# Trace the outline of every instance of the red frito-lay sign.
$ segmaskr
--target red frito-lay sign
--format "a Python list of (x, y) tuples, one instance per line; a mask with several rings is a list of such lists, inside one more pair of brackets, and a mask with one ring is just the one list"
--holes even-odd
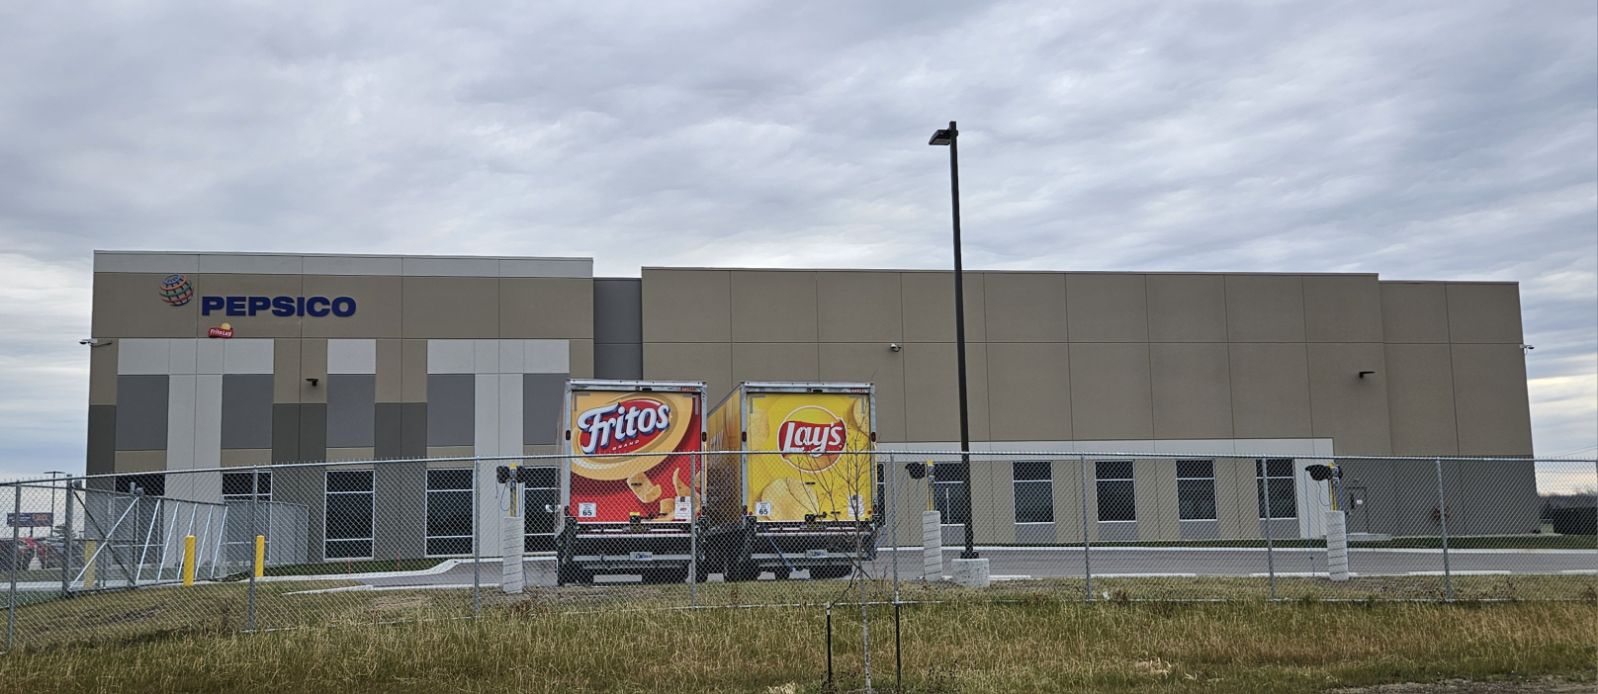
[(213, 338), (230, 338), (234, 336), (234, 331), (232, 327), (229, 323), (222, 323), (220, 326), (212, 327), (208, 329), (208, 337)]

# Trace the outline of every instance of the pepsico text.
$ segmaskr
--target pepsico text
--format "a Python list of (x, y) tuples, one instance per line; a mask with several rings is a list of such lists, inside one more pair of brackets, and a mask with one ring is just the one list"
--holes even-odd
[(322, 296), (303, 297), (287, 296), (201, 296), (201, 315), (209, 315), (214, 311), (222, 312), (228, 316), (254, 316), (260, 313), (270, 312), (274, 316), (284, 317), (297, 316), (324, 317), (330, 315), (337, 317), (348, 317), (354, 315), (357, 307), (354, 298), (345, 296), (330, 298)]

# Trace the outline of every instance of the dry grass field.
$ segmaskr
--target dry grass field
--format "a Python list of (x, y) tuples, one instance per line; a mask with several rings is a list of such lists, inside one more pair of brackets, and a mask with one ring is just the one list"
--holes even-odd
[[(679, 599), (667, 590), (650, 601), (635, 591), (489, 600), (475, 621), (467, 591), (302, 593), (340, 583), (262, 583), (257, 614), (267, 633), (241, 634), (240, 584), (96, 595), (20, 608), (28, 639), (18, 651), (0, 656), (0, 689), (23, 692), (272, 692), (322, 691), (459, 692), (821, 692), (826, 665), (824, 609), (815, 605), (692, 610), (636, 609)], [(1112, 599), (1089, 604), (1057, 584), (1004, 585), (990, 591), (926, 590), (915, 597), (939, 600), (904, 607), (902, 624), (903, 692), (1312, 692), (1397, 682), (1537, 680), (1544, 677), (1591, 686), (1598, 661), (1598, 603), (1592, 600), (1435, 603), (1298, 599), (1272, 603), (1242, 597), (1214, 602), (1139, 601), (1168, 592), (1172, 586), (1102, 582)], [(840, 604), (834, 611), (834, 667), (838, 691), (859, 690), (865, 683), (860, 606)], [(869, 615), (873, 683), (879, 691), (894, 691), (892, 607), (870, 606)], [(750, 604), (783, 595), (799, 603), (837, 598), (840, 584), (748, 585), (722, 599)], [(1490, 597), (1491, 585), (1460, 587)], [(1579, 592), (1561, 583), (1537, 588)]]

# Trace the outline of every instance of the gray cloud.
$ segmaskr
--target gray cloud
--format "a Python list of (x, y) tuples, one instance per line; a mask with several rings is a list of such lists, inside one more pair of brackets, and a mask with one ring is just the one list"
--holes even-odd
[(4, 6), (0, 15), (0, 267), (10, 279), (0, 291), (1, 469), (26, 470), (81, 466), (87, 356), (72, 342), (87, 332), (91, 248), (593, 255), (602, 274), (633, 274), (641, 264), (941, 267), (948, 262), (945, 152), (923, 145), (929, 131), (951, 118), (961, 119), (968, 264), (975, 268), (1369, 271), (1394, 279), (1508, 279), (1522, 282), (1537, 451), (1551, 455), (1598, 445), (1598, 18), (1591, 3), (1332, 3), (1277, 5), (1138, 3), (897, 3), (634, 5), (483, 3), (453, 10), (391, 2), (359, 4)]

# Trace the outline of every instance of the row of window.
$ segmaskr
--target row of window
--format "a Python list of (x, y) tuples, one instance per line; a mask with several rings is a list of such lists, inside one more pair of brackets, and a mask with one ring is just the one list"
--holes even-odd
[[(373, 558), (375, 494), (372, 470), (340, 470), (326, 472), (324, 553), (328, 559)], [(428, 470), (424, 498), (426, 554), (433, 556), (472, 554), (474, 478), (471, 468)], [(1054, 524), (1052, 463), (1048, 461), (1013, 461), (1014, 519), (1017, 524)], [(533, 468), (534, 479), (524, 489), (526, 551), (545, 551), (552, 547), (559, 480), (555, 468)], [(1099, 522), (1136, 522), (1134, 463), (1130, 460), (1095, 461), (1095, 486)], [(1181, 460), (1176, 463), (1178, 516), (1182, 521), (1217, 519), (1214, 467), (1212, 460)], [(1256, 486), (1260, 518), (1289, 519), (1297, 517), (1293, 461), (1289, 459), (1256, 460)], [(967, 490), (963, 468), (954, 465), (936, 468), (935, 504), (947, 524), (964, 524)], [(225, 501), (248, 501), (252, 495), (261, 502), (272, 500), (272, 473), (224, 473), (221, 494)], [(122, 477), (147, 493), (160, 493), (161, 475)]]
[[(1017, 524), (1054, 524), (1052, 463), (1048, 461), (1017, 461), (1012, 463), (1014, 491), (1014, 519)], [(1134, 462), (1129, 460), (1094, 462), (1098, 522), (1135, 522), (1137, 518)], [(1176, 464), (1178, 519), (1186, 521), (1217, 520), (1214, 465), (1213, 460), (1178, 460)], [(1260, 519), (1291, 519), (1297, 517), (1293, 459), (1268, 459), (1256, 461), (1256, 492)], [(960, 465), (938, 466), (934, 486), (934, 501), (946, 524), (964, 524), (968, 491), (964, 471)]]
[[(375, 490), (373, 472), (369, 470), (326, 471), (324, 554), (327, 559), (361, 559), (374, 557)], [(474, 475), (471, 468), (428, 470), (424, 494), (425, 552), (431, 556), (470, 555), (474, 536)], [(532, 481), (524, 488), (526, 551), (547, 551), (553, 547), (554, 511), (558, 503), (558, 477), (554, 468), (534, 468)], [(272, 500), (271, 472), (223, 473), (223, 497), (224, 501), (248, 501), (256, 488), (255, 498), (262, 502)]]

